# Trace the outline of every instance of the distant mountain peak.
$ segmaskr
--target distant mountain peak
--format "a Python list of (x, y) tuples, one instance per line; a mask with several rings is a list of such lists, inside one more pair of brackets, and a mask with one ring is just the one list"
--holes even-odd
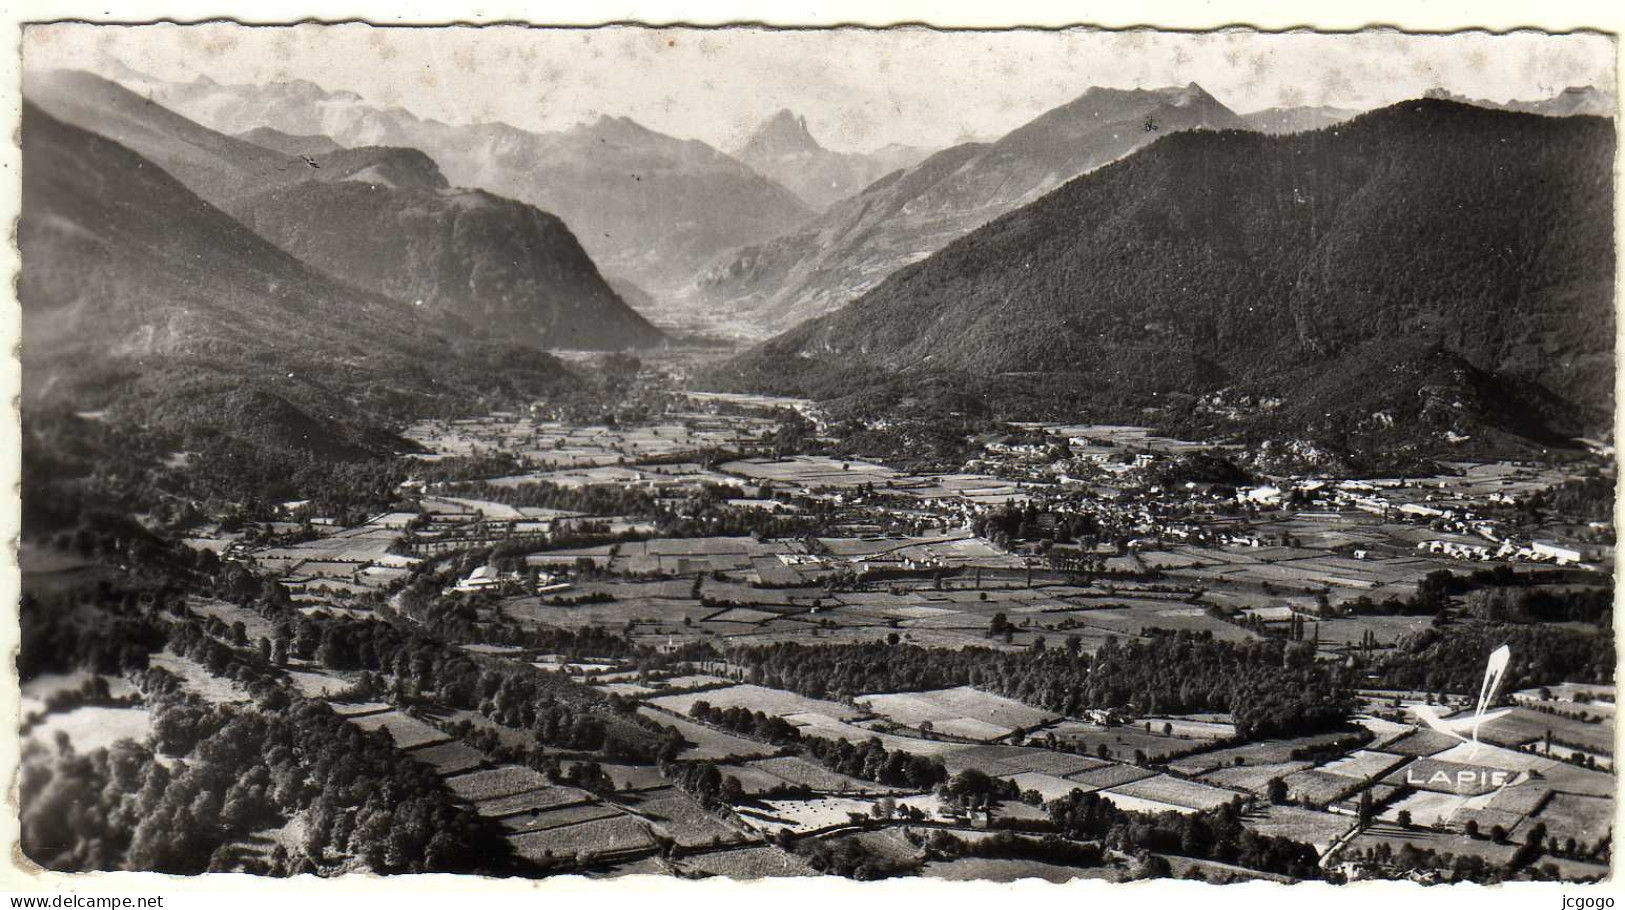
[(1196, 103), (1216, 103), (1216, 99), (1197, 83), (1193, 81), (1182, 87), (1159, 90), (1159, 94), (1163, 94), (1176, 106), (1186, 106)]
[(746, 159), (768, 155), (778, 155), (821, 152), (823, 148), (811, 134), (805, 117), (786, 108), (780, 110), (763, 122), (740, 149), (739, 157)]

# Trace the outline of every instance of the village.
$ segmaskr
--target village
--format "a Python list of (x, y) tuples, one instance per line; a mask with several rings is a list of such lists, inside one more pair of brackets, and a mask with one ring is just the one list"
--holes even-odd
[[(818, 423), (806, 402), (710, 395), (679, 397), (667, 412), (611, 427), (516, 412), (417, 425), (422, 474), (403, 481), (394, 508), (347, 527), (292, 500), (263, 528), (197, 528), (187, 545), (277, 584), (307, 624), (394, 623), (445, 636), (455, 615), (459, 649), (493, 665), (569, 679), (678, 745), (657, 766), (528, 742), (498, 709), (462, 709), (430, 689), (385, 684), (321, 656), (284, 656), (283, 671), (297, 689), (364, 729), (386, 731), (404, 755), (427, 765), (478, 814), (502, 826), (517, 855), (540, 870), (748, 877), (841, 871), (841, 851), (864, 856), (868, 875), (894, 866), (944, 878), (1127, 878), (1168, 873), (1219, 880), (1294, 878), (1279, 866), (1216, 849), (1206, 857), (1118, 847), (1068, 862), (1021, 843), (1056, 828), (1061, 807), (1090, 793), (1124, 812), (1231, 818), (1246, 831), (1312, 846), (1314, 877), (1432, 877), (1452, 863), (1513, 872), (1551, 866), (1567, 880), (1606, 876), (1614, 785), (1612, 684), (1573, 680), (1503, 692), (1481, 725), (1465, 688), (1387, 686), (1375, 670), (1358, 683), (1356, 710), (1342, 729), (1256, 736), (1225, 711), (1165, 712), (1148, 703), (1053, 710), (976, 685), (872, 691), (774, 686), (762, 663), (779, 647), (918, 648), (958, 653), (1110, 655), (1173, 640), (1237, 647), (1284, 641), (1327, 666), (1368, 666), (1501, 602), (1464, 586), (1473, 571), (1532, 598), (1611, 588), (1612, 526), (1534, 517), (1521, 503), (1581, 476), (1584, 464), (1450, 463), (1450, 475), (1399, 478), (1263, 477), (1240, 483), (1181, 479), (1173, 467), (1235, 451), (1121, 426), (1013, 425), (955, 473), (916, 473), (842, 453), (783, 451), (774, 437), (785, 414)], [(25, 692), (34, 737), (83, 728), (74, 714), (94, 711), (107, 731), (132, 731), (149, 721), (105, 722), (136, 707), (45, 710), (50, 694), (74, 682), (48, 678)], [(265, 619), (235, 603), (197, 600), (191, 609), (229, 641), (280, 655)], [(240, 703), (246, 691), (185, 656), (153, 658), (204, 698)], [(878, 771), (869, 754), (940, 764), (944, 778)], [(447, 470), (495, 452), (524, 469), (487, 477)], [(553, 635), (617, 643), (605, 652), (548, 650)]]

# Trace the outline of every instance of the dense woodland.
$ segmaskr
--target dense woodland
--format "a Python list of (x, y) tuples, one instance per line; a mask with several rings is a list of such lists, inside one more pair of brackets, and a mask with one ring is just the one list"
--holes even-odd
[(727, 659), (749, 666), (751, 681), (819, 698), (851, 696), (867, 692), (912, 691), (971, 685), (1054, 711), (1075, 715), (1085, 709), (1126, 709), (1145, 714), (1215, 712), (1233, 713), (1239, 734), (1246, 738), (1338, 728), (1345, 724), (1354, 707), (1350, 688), (1340, 669), (1314, 660), (1312, 646), (1276, 641), (1233, 643), (1185, 632), (1158, 632), (1146, 641), (1109, 641), (1093, 656), (1061, 644), (1014, 653), (989, 649), (935, 650), (905, 644), (805, 645), (791, 643), (727, 649)]
[(153, 669), (146, 680), (158, 752), (178, 762), (158, 762), (148, 746), (126, 740), (82, 756), (68, 746), (25, 752), (21, 786), (30, 797), (22, 815), (22, 843), (29, 856), (47, 868), (69, 871), (129, 869), (191, 874), (224, 867), (234, 859), (220, 848), (262, 827), (279, 826), (295, 813), (304, 812), (306, 833), (302, 853), (278, 849), (260, 863), (262, 873), (285, 874), (331, 868), (340, 854), (354, 856), (374, 871), (496, 873), (507, 871), (512, 855), (497, 827), (455, 802), (429, 768), (401, 758), (385, 732), (365, 733), (322, 705), (274, 688), (254, 707), (213, 706), (194, 698), (165, 691), (162, 670)]

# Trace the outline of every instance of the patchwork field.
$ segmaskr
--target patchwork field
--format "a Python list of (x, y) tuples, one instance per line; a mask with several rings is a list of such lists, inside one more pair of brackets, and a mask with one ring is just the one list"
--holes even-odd
[(1134, 725), (1105, 726), (1084, 721), (1067, 719), (1043, 731), (1045, 735), (1053, 733), (1059, 741), (1094, 756), (1100, 756), (1102, 746), (1106, 749), (1105, 758), (1127, 761), (1140, 751), (1148, 761), (1156, 761), (1171, 753), (1185, 751), (1200, 743), (1200, 740), (1166, 735), (1159, 732), (1146, 732), (1142, 726)]
[(1086, 771), (1068, 775), (1067, 779), (1088, 787), (1102, 790), (1119, 787), (1125, 784), (1154, 776), (1156, 772), (1130, 765), (1120, 764), (1113, 764)]
[(1083, 771), (1107, 766), (1112, 763), (1097, 758), (1030, 746), (1014, 746), (991, 744), (964, 748), (943, 756), (944, 763), (952, 773), (967, 768), (976, 768), (990, 774), (1009, 775), (1032, 772), (1064, 777)]
[(1549, 836), (1556, 836), (1561, 842), (1572, 836), (1579, 844), (1592, 845), (1609, 836), (1614, 816), (1613, 802), (1609, 797), (1564, 793), (1554, 793), (1541, 810), (1530, 818), (1546, 825)]
[[(1264, 740), (1202, 753), (1172, 761), (1170, 766), (1184, 774), (1200, 776), (1217, 768), (1247, 765), (1274, 764), (1292, 761), (1293, 750), (1335, 742), (1347, 735), (1340, 733), (1325, 733), (1287, 739)], [(1394, 751), (1390, 746), (1383, 746), (1387, 750)]]
[[(475, 796), (474, 807), (480, 816), (499, 818), (518, 813), (533, 813), (589, 803), (594, 799), (588, 792), (562, 786), (545, 786), (535, 789), (525, 789), (499, 796), (479, 797), (484, 791), (501, 792), (507, 788), (502, 785), (517, 783), (490, 779), (470, 782), (463, 785), (463, 790)], [(498, 771), (505, 770), (513, 766), (506, 766)]]
[(1312, 763), (1305, 761), (1293, 761), (1254, 765), (1250, 764), (1229, 766), (1212, 769), (1200, 775), (1201, 780), (1220, 786), (1249, 791), (1257, 796), (1267, 796), (1269, 781), (1275, 778), (1284, 778), (1310, 767)]
[(600, 856), (652, 849), (656, 844), (648, 823), (633, 817), (622, 815), (596, 821), (516, 835), (508, 839), (518, 855), (536, 862), (544, 862), (559, 858), (574, 858), (578, 861), (590, 862)]
[(1326, 762), (1317, 769), (1323, 772), (1356, 779), (1374, 779), (1381, 778), (1402, 763), (1408, 760), (1407, 756), (1361, 749), (1341, 758)]

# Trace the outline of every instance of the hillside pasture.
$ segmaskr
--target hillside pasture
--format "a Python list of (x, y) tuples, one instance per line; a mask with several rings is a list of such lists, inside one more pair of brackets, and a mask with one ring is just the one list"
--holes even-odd
[(749, 826), (771, 834), (786, 829), (796, 834), (845, 824), (853, 813), (870, 819), (873, 804), (870, 800), (831, 796), (804, 800), (768, 800), (763, 802), (760, 808), (740, 808), (738, 812)]
[(448, 777), (445, 781), (447, 788), (455, 795), (472, 803), (479, 804), (532, 791), (542, 790), (551, 787), (548, 779), (543, 775), (531, 769), (515, 765), (506, 765), (496, 768)]
[(151, 715), (145, 707), (112, 707), (84, 706), (70, 711), (51, 714), (29, 731), (28, 738), (54, 750), (58, 734), (65, 735), (75, 751), (81, 755), (110, 746), (121, 739), (130, 739), (144, 744), (152, 733)]
[(461, 774), (478, 768), (487, 762), (487, 755), (461, 742), (454, 740), (414, 750), (410, 753), (411, 758), (434, 769), (439, 775), (446, 776)]
[(214, 704), (245, 704), (252, 700), (247, 691), (231, 679), (213, 675), (204, 667), (189, 658), (177, 656), (166, 651), (162, 651), (151, 654), (148, 665), (161, 668), (181, 678), (182, 688)]
[(409, 750), (450, 740), (450, 736), (432, 725), (397, 711), (388, 711), (382, 713), (351, 717), (349, 722), (365, 730), (386, 730), (398, 748)]
[(1554, 793), (1539, 812), (1530, 817), (1532, 822), (1545, 823), (1549, 836), (1556, 836), (1561, 842), (1572, 836), (1579, 844), (1594, 845), (1610, 835), (1614, 816), (1613, 800), (1605, 797), (1566, 793)]
[(1241, 795), (1235, 791), (1220, 788), (1163, 774), (1139, 779), (1111, 788), (1110, 793), (1136, 797), (1157, 802), (1170, 804), (1194, 810), (1209, 810), (1226, 804)]
[(1107, 726), (1080, 720), (1066, 719), (1042, 732), (1043, 737), (1052, 732), (1060, 742), (1091, 756), (1100, 756), (1100, 749), (1103, 745), (1107, 750), (1106, 758), (1124, 760), (1131, 758), (1136, 751), (1143, 752), (1147, 761), (1157, 761), (1170, 754), (1187, 750), (1200, 745), (1203, 740), (1182, 738), (1161, 733), (1160, 726), (1153, 726), (1153, 732), (1148, 732), (1140, 725), (1130, 724)]
[(515, 814), (504, 817), (499, 822), (505, 829), (516, 834), (528, 832), (549, 830), (625, 815), (618, 809), (598, 802), (580, 805)]
[(922, 692), (864, 695), (856, 697), (854, 701), (872, 712), (898, 724), (917, 729), (928, 723), (935, 732), (984, 742), (1008, 736), (1017, 727), (1028, 728), (1043, 725), (1056, 719), (1057, 715), (1041, 711), (1014, 700), (965, 686), (948, 689)]
[(1247, 828), (1265, 836), (1282, 837), (1312, 845), (1322, 851), (1353, 826), (1355, 820), (1347, 816), (1294, 806), (1266, 804), (1249, 810), (1243, 817), (1242, 822)]
[(706, 812), (690, 797), (680, 792), (669, 789), (641, 796), (629, 805), (631, 811), (653, 823), (659, 831), (682, 847), (690, 847), (743, 840), (743, 834)]
[(656, 844), (648, 823), (633, 816), (621, 816), (515, 835), (508, 839), (518, 855), (531, 861), (544, 863), (578, 858), (582, 861), (593, 861), (596, 857), (652, 849)]
[(813, 736), (829, 739), (842, 739), (858, 744), (877, 738), (887, 750), (900, 750), (914, 755), (943, 756), (968, 748), (966, 744), (923, 739), (878, 732), (867, 728), (840, 721), (821, 713), (786, 715), (786, 720), (800, 729), (803, 736)]
[[(593, 802), (595, 798), (585, 791), (563, 786), (544, 786), (540, 788), (522, 790), (505, 795), (482, 798), (474, 801), (476, 813), (484, 817), (499, 818), (518, 813), (532, 813)], [(502, 790), (494, 782), (482, 781), (479, 786), (490, 786), (496, 793)], [(477, 786), (465, 785), (464, 789), (476, 794), (483, 791)]]
[(680, 753), (683, 760), (702, 761), (711, 761), (754, 758), (770, 755), (776, 751), (776, 747), (762, 743), (676, 717), (653, 708), (644, 707), (638, 709), (639, 715), (677, 731), (691, 746)]
[(738, 849), (692, 855), (675, 861), (683, 872), (701, 877), (718, 876), (737, 881), (769, 878), (814, 876), (818, 874), (799, 857), (771, 846), (751, 846)]
[(740, 767), (767, 773), (792, 785), (805, 787), (816, 792), (835, 793), (866, 792), (870, 793), (891, 791), (891, 787), (834, 772), (813, 761), (797, 756), (785, 756), (755, 761)]
[(1210, 770), (1199, 776), (1201, 780), (1220, 786), (1244, 790), (1259, 796), (1267, 796), (1269, 781), (1277, 777), (1283, 778), (1311, 767), (1307, 760), (1253, 765), (1228, 766)]

